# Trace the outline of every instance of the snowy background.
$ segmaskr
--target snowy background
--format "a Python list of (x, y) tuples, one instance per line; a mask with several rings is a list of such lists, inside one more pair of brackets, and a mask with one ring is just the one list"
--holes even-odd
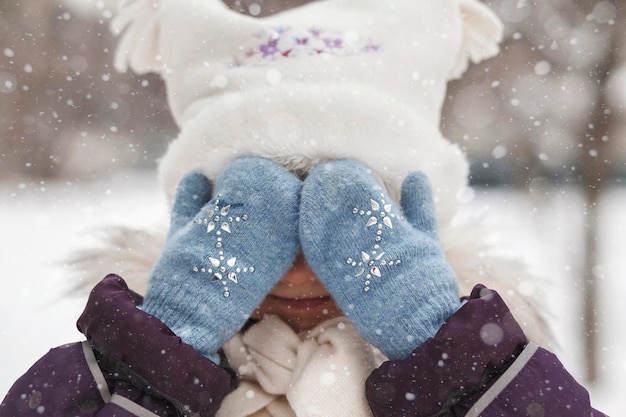
[[(505, 31), (500, 56), (471, 67), (462, 79), (451, 83), (442, 114), (442, 131), (466, 152), (471, 163), (472, 190), (464, 195), (463, 214), (483, 213), (503, 240), (530, 260), (541, 280), (519, 284), (522, 292), (541, 297), (557, 342), (553, 348), (573, 375), (590, 389), (594, 405), (614, 417), (620, 415), (617, 403), (626, 388), (626, 336), (622, 320), (625, 316), (626, 234), (626, 136), (626, 11), (621, 0), (485, 0), (504, 22)], [(0, 395), (50, 347), (82, 339), (74, 324), (85, 303), (85, 296), (68, 294), (72, 281), (66, 259), (76, 249), (92, 243), (95, 231), (109, 224), (151, 227), (163, 219), (164, 205), (156, 179), (155, 164), (177, 130), (168, 111), (163, 82), (153, 75), (117, 74), (111, 67), (114, 42), (108, 27), (117, 0), (1, 0), (0, 5), (0, 237), (2, 289), (0, 317)], [(596, 280), (599, 291), (596, 312), (599, 364), (597, 381), (587, 381), (582, 304), (585, 276)], [(241, 0), (241, 9), (262, 6), (271, 0)], [(598, 256), (587, 261), (590, 244), (595, 244)]]

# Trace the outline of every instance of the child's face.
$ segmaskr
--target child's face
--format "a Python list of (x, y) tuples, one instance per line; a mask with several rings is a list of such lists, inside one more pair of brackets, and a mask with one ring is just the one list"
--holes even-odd
[(296, 332), (308, 330), (325, 321), (338, 316), (343, 315), (329, 293), (315, 274), (301, 254), (299, 254), (291, 268), (281, 279), (252, 314), (253, 318), (261, 319), (264, 314), (273, 314), (280, 317), (284, 321)]

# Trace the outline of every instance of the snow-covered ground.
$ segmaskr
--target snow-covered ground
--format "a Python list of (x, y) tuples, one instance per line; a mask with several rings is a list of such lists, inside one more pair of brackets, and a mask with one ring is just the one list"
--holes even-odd
[[(162, 217), (164, 204), (152, 172), (134, 173), (130, 172), (95, 181), (43, 183), (0, 183), (0, 248), (3, 255), (0, 267), (2, 301), (0, 308), (0, 396), (4, 395), (14, 380), (51, 347), (82, 339), (75, 327), (75, 321), (86, 299), (68, 295), (68, 269), (62, 262), (69, 253), (89, 241), (89, 232), (108, 224), (151, 225)], [(572, 374), (583, 382), (584, 368), (582, 349), (580, 299), (580, 280), (576, 279), (583, 253), (581, 228), (585, 220), (580, 196), (575, 189), (558, 189), (538, 198), (511, 191), (476, 189), (467, 209), (485, 211), (493, 223), (499, 224), (502, 236), (511, 240), (534, 261), (541, 274), (549, 278), (540, 286), (545, 288), (546, 308), (559, 345), (555, 350)], [(620, 415), (618, 401), (626, 386), (625, 379), (620, 377), (626, 372), (626, 335), (620, 318), (626, 317), (626, 306), (622, 300), (625, 287), (626, 258), (622, 248), (626, 247), (626, 188), (613, 188), (608, 191), (600, 207), (602, 215), (600, 238), (601, 259), (595, 273), (601, 281), (599, 316), (601, 341), (599, 382), (590, 387), (593, 405), (612, 416)]]

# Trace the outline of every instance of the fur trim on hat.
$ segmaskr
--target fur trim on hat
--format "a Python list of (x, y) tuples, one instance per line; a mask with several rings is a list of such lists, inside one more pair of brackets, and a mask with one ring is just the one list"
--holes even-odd
[(304, 176), (312, 166), (331, 159), (354, 158), (366, 164), (381, 181), (393, 199), (398, 202), (401, 183), (410, 172), (421, 170), (430, 178), (436, 201), (440, 224), (448, 223), (457, 207), (457, 195), (466, 185), (468, 164), (460, 148), (443, 138), (438, 128), (423, 120), (414, 112), (380, 91), (350, 85), (329, 89), (316, 85), (292, 83), (279, 89), (261, 88), (243, 93), (230, 93), (198, 103), (192, 111), (195, 115), (184, 126), (179, 136), (170, 146), (160, 165), (160, 174), (169, 202), (173, 199), (177, 183), (190, 170), (199, 169), (213, 181), (228, 163), (239, 157), (253, 155), (271, 159)]

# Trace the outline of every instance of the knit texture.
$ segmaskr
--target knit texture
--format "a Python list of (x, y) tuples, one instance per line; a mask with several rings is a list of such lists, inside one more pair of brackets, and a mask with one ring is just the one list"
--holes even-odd
[(352, 160), (341, 160), (321, 165), (312, 171), (304, 183), (301, 197), (300, 238), (304, 254), (312, 268), (329, 290), (340, 307), (364, 337), (391, 359), (405, 358), (415, 348), (434, 335), (443, 323), (459, 306), (457, 283), (455, 275), (445, 258), (437, 234), (437, 225), (431, 189), (425, 176), (420, 173), (410, 174), (403, 183), (401, 203), (404, 211), (399, 210), (362, 163)]
[(144, 310), (160, 319), (187, 343), (212, 360), (216, 360), (216, 351), (242, 327), (254, 309), (293, 263), (298, 249), (298, 212), (301, 181), (284, 168), (268, 160), (255, 158), (237, 160), (229, 165), (217, 180), (216, 193), (212, 195), (210, 182), (201, 173), (193, 172), (185, 177), (179, 185), (171, 216), (171, 227), (165, 247), (152, 272), (145, 298)]

